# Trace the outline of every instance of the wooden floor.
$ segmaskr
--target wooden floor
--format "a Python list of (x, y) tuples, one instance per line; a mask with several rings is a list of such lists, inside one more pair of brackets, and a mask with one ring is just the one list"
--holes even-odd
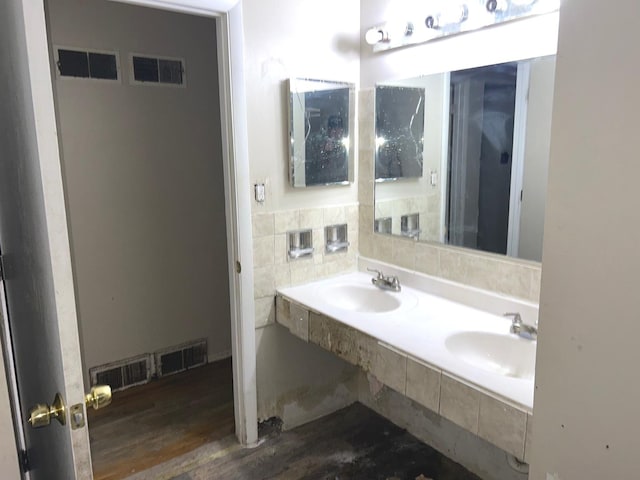
[(90, 410), (88, 416), (94, 475), (95, 480), (112, 480), (121, 479), (194, 450), (201, 446), (223, 438), (233, 437), (234, 425), (231, 359), (228, 359), (158, 380), (145, 385), (114, 393), (112, 405), (100, 411)]
[(146, 480), (259, 480), (273, 479), (300, 480), (480, 480), (466, 470), (367, 408), (358, 403), (324, 418), (287, 432), (281, 432), (280, 423), (276, 418), (260, 425), (260, 445), (248, 450), (237, 443), (234, 433), (231, 361), (223, 361), (114, 394), (113, 404), (103, 410), (90, 412), (89, 420), (95, 480), (111, 479)]
[(276, 421), (261, 427), (262, 444), (252, 449), (244, 449), (231, 436), (201, 447), (195, 451), (149, 470), (130, 477), (129, 480), (261, 480), (273, 479), (298, 480), (480, 480), (476, 476), (424, 444), (409, 434), (360, 404), (356, 404), (319, 420), (287, 432), (280, 432)]

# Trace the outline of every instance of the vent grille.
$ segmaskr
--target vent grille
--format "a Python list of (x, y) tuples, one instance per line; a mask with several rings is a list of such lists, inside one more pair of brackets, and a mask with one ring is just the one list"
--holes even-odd
[(181, 372), (207, 363), (207, 343), (206, 338), (192, 342), (172, 347), (156, 352), (155, 357), (157, 373), (159, 377)]
[(133, 55), (132, 60), (133, 81), (137, 83), (154, 84), (162, 84), (180, 86), (184, 86), (184, 62), (180, 59), (156, 58), (152, 57)]
[(118, 61), (116, 53), (108, 52), (98, 52), (61, 48), (57, 48), (57, 65), (59, 73), (61, 77), (68, 77), (110, 80), (118, 80)]
[(92, 368), (89, 371), (92, 385), (103, 384), (109, 385), (113, 391), (123, 390), (130, 387), (150, 382), (152, 374), (152, 358), (150, 354), (140, 356)]

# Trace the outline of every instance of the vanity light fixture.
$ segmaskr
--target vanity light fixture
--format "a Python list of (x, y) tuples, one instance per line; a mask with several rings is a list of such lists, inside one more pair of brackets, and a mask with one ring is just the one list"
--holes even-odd
[(559, 10), (561, 0), (430, 0), (422, 11), (427, 12), (416, 18), (410, 15), (406, 16), (412, 21), (388, 21), (368, 30), (365, 35), (366, 42), (371, 45), (374, 52), (379, 52), (391, 49), (420, 44), (444, 37), (472, 31), (482, 28), (528, 17), (552, 13)]
[(378, 136), (375, 140), (376, 148), (378, 149), (382, 147), (386, 142), (386, 140), (384, 137)]
[(392, 22), (393, 23), (388, 23), (381, 26), (370, 28), (365, 34), (365, 41), (370, 45), (374, 45), (381, 43), (388, 42), (392, 40), (400, 40), (405, 37), (409, 37), (413, 34), (414, 28), (413, 23), (409, 22), (402, 22), (398, 23)]
[(468, 19), (469, 11), (467, 4), (458, 4), (447, 8), (436, 14), (432, 15), (428, 15), (425, 19), (425, 24), (428, 29), (439, 29), (451, 25), (459, 24)]

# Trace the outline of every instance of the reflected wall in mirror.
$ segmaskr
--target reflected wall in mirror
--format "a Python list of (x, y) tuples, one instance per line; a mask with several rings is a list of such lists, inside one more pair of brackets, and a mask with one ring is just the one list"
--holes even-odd
[(289, 122), (290, 144), (290, 182), (293, 187), (300, 187), (324, 185), (347, 184), (353, 180), (353, 164), (354, 150), (350, 133), (353, 129), (354, 123), (355, 84), (298, 78), (289, 80)]
[[(389, 222), (391, 234), (407, 236), (422, 241), (443, 243), (537, 261), (541, 260), (555, 66), (555, 55), (533, 59), (381, 83), (376, 86), (376, 137), (384, 133), (380, 119), (399, 118), (397, 129), (407, 126), (406, 119), (419, 115), (423, 130), (412, 138), (423, 138), (421, 157), (423, 176), (412, 178), (397, 176), (394, 182), (379, 182), (377, 166), (378, 161), (386, 161), (385, 142), (377, 137), (376, 153), (375, 230), (387, 234)], [(423, 94), (424, 111), (402, 98), (407, 90), (420, 89)], [(377, 102), (379, 98), (400, 98), (398, 102)]]

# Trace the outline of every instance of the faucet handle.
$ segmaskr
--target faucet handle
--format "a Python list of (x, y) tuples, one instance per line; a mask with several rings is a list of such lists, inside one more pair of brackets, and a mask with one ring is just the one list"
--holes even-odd
[(383, 273), (379, 270), (370, 268), (367, 268), (367, 271), (378, 274), (377, 275), (377, 278), (380, 279), (384, 277)]
[(522, 318), (519, 312), (508, 312), (503, 314), (504, 317), (511, 317), (512, 319), (512, 323), (515, 325), (520, 325), (524, 322), (522, 322)]

